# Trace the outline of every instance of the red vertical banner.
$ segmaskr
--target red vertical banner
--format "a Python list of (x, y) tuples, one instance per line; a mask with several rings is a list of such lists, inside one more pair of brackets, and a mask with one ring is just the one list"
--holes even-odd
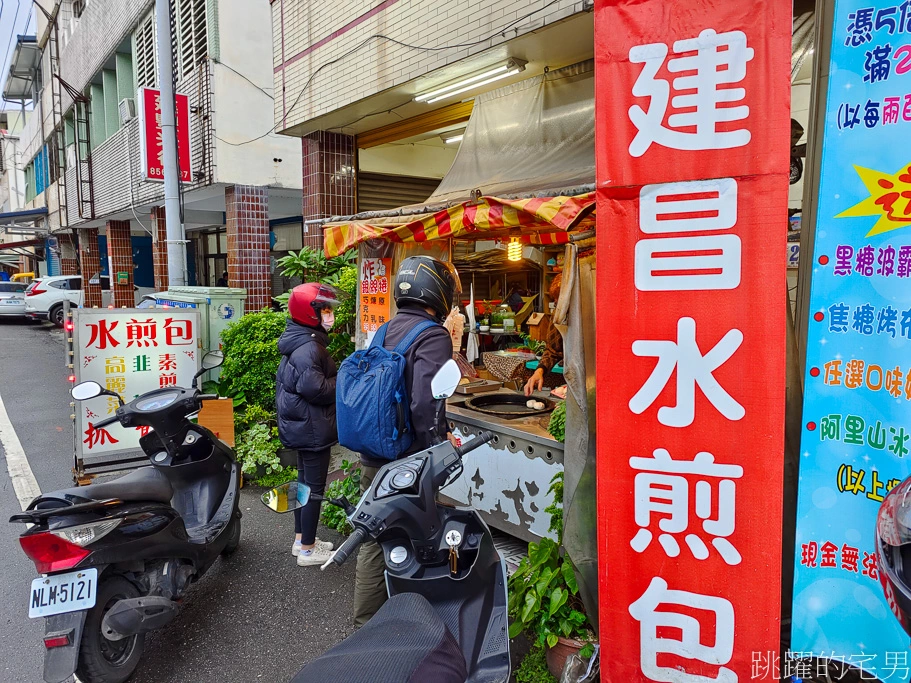
[[(159, 90), (143, 87), (139, 89), (140, 146), (142, 179), (158, 181), (164, 181), (163, 162), (163, 136), (161, 124), (161, 96)], [(191, 158), (189, 104), (188, 95), (177, 93), (175, 97), (175, 114), (178, 154), (178, 162), (181, 182), (191, 182)]]
[(786, 274), (779, 247), (787, 220), (790, 78), (791, 3), (783, 0), (596, 0), (596, 117), (598, 204), (598, 491), (602, 670), (610, 682), (651, 681), (694, 683), (747, 681), (757, 677), (757, 663), (773, 661), (779, 646), (782, 476), (784, 435)]

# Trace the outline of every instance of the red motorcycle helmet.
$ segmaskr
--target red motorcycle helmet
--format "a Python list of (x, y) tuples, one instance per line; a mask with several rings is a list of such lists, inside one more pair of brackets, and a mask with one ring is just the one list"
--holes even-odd
[(305, 283), (294, 288), (291, 292), (288, 305), (288, 310), (291, 318), (299, 324), (315, 328), (320, 326), (321, 322), (320, 311), (326, 308), (334, 308), (341, 302), (340, 292), (332, 286), (318, 283)]
[(888, 605), (906, 633), (911, 634), (911, 478), (908, 478), (889, 492), (880, 507), (877, 518), (876, 533), (876, 551), (880, 582)]

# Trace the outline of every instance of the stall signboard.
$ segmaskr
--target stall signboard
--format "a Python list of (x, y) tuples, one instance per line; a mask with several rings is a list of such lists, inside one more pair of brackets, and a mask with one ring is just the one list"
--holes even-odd
[(359, 285), (360, 307), (360, 318), (362, 331), (369, 334), (376, 331), (381, 326), (390, 319), (392, 292), (392, 258), (361, 258)]
[(597, 407), (600, 632), (610, 642), (609, 659), (602, 658), (602, 680), (691, 683), (775, 680), (780, 636), (781, 540), (785, 378), (786, 262), (781, 257), (781, 237), (786, 231), (789, 166), (791, 3), (785, 0), (595, 0), (598, 265)]
[[(197, 310), (153, 309), (74, 309), (74, 382), (95, 381), (105, 388), (118, 393), (126, 403), (142, 394), (155, 389), (170, 387), (190, 387), (194, 375), (199, 367), (199, 316)], [(137, 449), (140, 437), (149, 431), (143, 427), (127, 429), (117, 423), (96, 430), (94, 424), (112, 416), (119, 405), (115, 397), (101, 396), (93, 399), (77, 402), (75, 406), (77, 457), (110, 455)]]
[(833, 14), (831, 48), (825, 116), (809, 305), (793, 605), (792, 648), (819, 657), (836, 657), (865, 670), (868, 676), (890, 681), (909, 681), (908, 639), (884, 598), (875, 551), (875, 523), (880, 504), (888, 491), (911, 473), (911, 231), (911, 147), (905, 143), (911, 130), (911, 83), (905, 75), (911, 68), (911, 13), (907, 3), (870, 0), (836, 0)]
[[(138, 93), (140, 128), (141, 175), (144, 180), (164, 182), (163, 139), (161, 123), (161, 96), (159, 90), (142, 86)], [(191, 159), (189, 101), (188, 96), (177, 93), (175, 98), (178, 162), (181, 182), (191, 182)]]

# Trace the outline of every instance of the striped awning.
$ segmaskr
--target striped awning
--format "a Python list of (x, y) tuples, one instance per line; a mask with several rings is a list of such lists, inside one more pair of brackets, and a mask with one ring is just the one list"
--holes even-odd
[(334, 257), (367, 240), (380, 239), (397, 243), (422, 242), (443, 239), (471, 236), (481, 239), (491, 239), (508, 236), (518, 229), (523, 242), (550, 246), (569, 242), (569, 230), (594, 228), (595, 194), (591, 193), (574, 196), (538, 197), (519, 199), (506, 199), (488, 196), (429, 213), (381, 218), (330, 222), (324, 225), (324, 249), (327, 257)]

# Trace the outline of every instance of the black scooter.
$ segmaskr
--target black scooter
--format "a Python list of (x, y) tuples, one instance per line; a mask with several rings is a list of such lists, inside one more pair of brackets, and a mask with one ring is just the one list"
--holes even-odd
[(71, 389), (74, 400), (85, 400), (102, 395), (116, 396), (121, 403), (114, 416), (93, 425), (98, 429), (118, 421), (126, 428), (151, 427), (139, 444), (152, 464), (112, 481), (46, 493), (35, 499), (24, 513), (13, 515), (9, 521), (32, 524), (20, 537), (20, 544), (42, 577), (33, 580), (29, 600), (29, 617), (46, 619), (44, 680), (50, 683), (63, 682), (75, 672), (84, 683), (119, 683), (131, 677), (142, 655), (145, 633), (164, 627), (177, 614), (179, 600), (193, 582), (203, 575), (219, 555), (231, 554), (239, 545), (241, 524), (238, 497), (240, 471), (232, 450), (209, 431), (187, 419), (200, 410), (202, 401), (219, 397), (199, 393), (198, 376), (222, 363), (221, 351), (206, 354), (192, 389), (170, 387), (149, 392), (128, 403), (94, 382), (84, 382)]
[[(344, 507), (354, 531), (323, 567), (343, 564), (362, 542), (372, 538), (382, 546), (386, 565), (386, 584), (390, 599), (363, 628), (303, 668), (292, 681), (296, 683), (395, 683), (420, 680), (435, 683), (504, 683), (509, 680), (510, 667), (505, 563), (496, 550), (489, 529), (474, 509), (444, 506), (435, 500), (438, 491), (463, 473), (461, 456), (492, 439), (492, 435), (484, 432), (457, 449), (446, 440), (422, 452), (385, 465), (355, 508), (345, 500), (328, 501)], [(283, 513), (299, 508), (311, 498), (308, 486), (291, 482), (263, 494), (264, 505)], [(449, 361), (433, 380), (433, 397), (444, 400), (453, 394), (462, 375), (454, 361)]]

